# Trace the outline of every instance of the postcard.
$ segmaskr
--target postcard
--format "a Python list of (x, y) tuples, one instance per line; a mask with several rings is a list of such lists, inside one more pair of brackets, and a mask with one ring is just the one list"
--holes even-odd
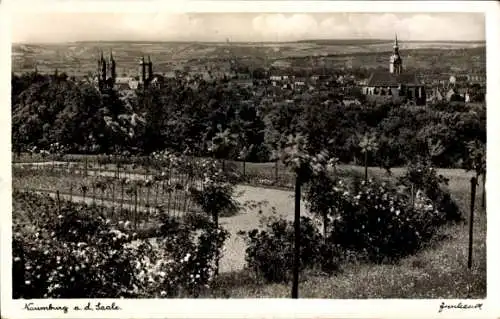
[(498, 318), (498, 255), (497, 172), (495, 106), (499, 100), (499, 6), (496, 2), (368, 1), (150, 1), (23, 1), (1, 3), (2, 120), (1, 194), (2, 198), (2, 318), (393, 318)]

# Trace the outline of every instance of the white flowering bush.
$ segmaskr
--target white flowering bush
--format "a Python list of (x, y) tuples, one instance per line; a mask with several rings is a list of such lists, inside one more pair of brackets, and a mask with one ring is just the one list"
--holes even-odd
[(130, 297), (196, 297), (199, 291), (208, 287), (213, 279), (216, 259), (220, 255), (228, 233), (220, 228), (216, 228), (212, 222), (189, 224), (184, 220), (177, 220), (164, 213), (160, 214), (159, 229), (156, 240), (137, 240), (138, 236), (133, 229), (130, 221), (120, 221), (115, 225), (109, 220), (102, 217), (103, 211), (95, 207), (65, 202), (60, 205), (52, 198), (28, 193), (20, 193), (14, 192), (15, 207), (13, 214), (13, 298), (107, 298)]
[(239, 209), (237, 202), (232, 198), (235, 190), (235, 184), (236, 178), (223, 171), (216, 161), (208, 159), (202, 159), (199, 163), (202, 169), (201, 178), (201, 186), (190, 188), (190, 192), (196, 204), (198, 204), (206, 214), (213, 218), (214, 222), (217, 223), (220, 216), (227, 216), (234, 215)]
[(155, 244), (142, 243), (134, 248), (138, 257), (135, 261), (135, 270), (137, 282), (133, 285), (133, 293), (139, 296), (150, 297), (197, 297), (202, 290), (209, 288), (214, 276), (216, 267), (215, 260), (221, 253), (225, 239), (228, 237), (228, 233), (221, 228), (215, 229), (213, 223), (208, 222), (200, 227), (194, 226), (164, 214), (160, 235)]
[(315, 201), (322, 200), (321, 205), (317, 203), (312, 206), (319, 210), (327, 210), (328, 221), (329, 225), (330, 240), (339, 245), (347, 252), (353, 252), (361, 259), (377, 262), (392, 261), (414, 252), (431, 240), (438, 227), (443, 224), (446, 214), (438, 209), (430, 199), (424, 195), (412, 205), (408, 196), (397, 192), (396, 189), (385, 183), (381, 183), (370, 180), (366, 182), (362, 181), (356, 190), (339, 180), (334, 182), (334, 186), (322, 195), (329, 197), (329, 202), (318, 196), (309, 196), (310, 200)]
[(414, 163), (410, 163), (406, 172), (400, 179), (399, 182), (409, 188), (411, 187), (424, 193), (434, 204), (437, 209), (446, 213), (445, 221), (458, 222), (463, 220), (462, 213), (456, 203), (452, 198), (450, 192), (445, 188), (448, 183), (448, 179), (437, 173), (435, 168), (430, 165), (430, 163), (421, 161), (418, 161)]
[[(109, 224), (109, 220), (100, 217), (96, 208), (66, 203), (59, 207), (51, 197), (22, 193), (14, 193), (15, 202), (20, 203), (23, 210), (13, 208), (13, 298), (100, 298), (117, 296), (130, 297), (128, 289), (134, 281), (132, 263), (134, 259), (133, 252), (124, 248), (124, 244), (132, 239), (130, 235), (122, 232)], [(21, 217), (23, 213), (31, 216)]]

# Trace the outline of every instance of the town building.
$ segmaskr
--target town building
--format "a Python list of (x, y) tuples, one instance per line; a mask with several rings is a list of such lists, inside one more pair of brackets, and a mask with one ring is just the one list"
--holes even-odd
[(292, 64), (291, 62), (282, 60), (276, 60), (278, 61), (274, 61), (271, 65), (271, 67), (279, 69), (287, 69), (291, 68)]
[(114, 88), (116, 77), (116, 64), (111, 51), (109, 59), (107, 62), (102, 51), (100, 53), (100, 59), (98, 60), (97, 71), (97, 81), (98, 87), (101, 92), (112, 89)]
[(425, 105), (426, 101), (426, 97), (425, 88), (422, 82), (418, 78), (416, 73), (410, 72), (405, 72), (403, 66), (403, 60), (400, 53), (398, 40), (396, 35), (393, 47), (393, 51), (389, 60), (389, 68), (388, 72), (376, 72), (372, 73), (366, 82), (362, 86), (362, 92), (366, 96), (368, 101), (386, 101), (391, 100), (394, 102), (410, 102), (419, 105)]
[(97, 75), (95, 81), (100, 91), (105, 92), (110, 90), (127, 91), (132, 91), (142, 87), (143, 88), (159, 82), (153, 74), (153, 64), (149, 55), (147, 63), (143, 55), (139, 63), (140, 66), (139, 71), (139, 75), (136, 77), (117, 77), (116, 68), (116, 62), (111, 51), (109, 58), (105, 59), (102, 50), (97, 63)]

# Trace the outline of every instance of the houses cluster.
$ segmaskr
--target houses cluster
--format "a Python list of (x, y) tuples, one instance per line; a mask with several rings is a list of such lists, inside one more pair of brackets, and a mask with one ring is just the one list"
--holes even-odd
[(292, 100), (289, 96), (319, 96), (327, 103), (340, 100), (346, 105), (359, 104), (363, 101), (382, 103), (390, 101), (402, 104), (421, 105), (442, 101), (467, 103), (484, 101), (486, 81), (485, 76), (480, 74), (419, 74), (413, 71), (405, 70), (397, 36), (391, 54), (388, 58), (389, 65), (387, 71), (377, 70), (364, 79), (358, 79), (349, 73), (337, 74), (311, 74), (296, 76), (291, 70), (289, 62), (282, 60), (275, 61), (255, 79), (252, 71), (240, 72), (233, 61), (218, 61), (213, 63), (200, 61), (175, 65), (166, 65), (170, 71), (153, 73), (153, 63), (150, 57), (140, 59), (138, 73), (134, 76), (124, 76), (120, 77), (116, 75), (116, 63), (112, 55), (106, 60), (101, 52), (97, 65), (97, 75), (93, 80), (96, 86), (102, 91), (113, 89), (126, 93), (134, 92), (140, 88), (163, 85), (169, 81), (181, 81), (194, 89), (202, 83), (224, 83), (231, 87), (242, 87), (253, 91), (253, 96), (264, 96)]
[(470, 102), (483, 102), (485, 98), (486, 76), (479, 74), (470, 74), (424, 75), (411, 72), (405, 71), (403, 67), (403, 60), (400, 54), (399, 49), (398, 41), (396, 36), (392, 54), (389, 58), (389, 65), (388, 72), (376, 72), (371, 74), (369, 78), (359, 83), (368, 101), (388, 101), (401, 102), (421, 106), (440, 101), (469, 103)]

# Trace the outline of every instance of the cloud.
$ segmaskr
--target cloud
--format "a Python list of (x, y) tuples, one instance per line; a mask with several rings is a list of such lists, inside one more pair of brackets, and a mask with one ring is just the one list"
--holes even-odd
[(485, 36), (484, 26), (484, 22), (478, 23), (467, 14), (417, 14), (399, 17), (394, 14), (384, 14), (382, 15), (371, 15), (364, 25), (364, 31), (374, 37), (382, 38), (386, 38), (397, 32), (402, 39), (419, 40), (484, 40)]
[(13, 41), (18, 42), (59, 42), (93, 40), (148, 40), (165, 41), (174, 40), (223, 41), (228, 37), (233, 41), (290, 41), (315, 38), (335, 39), (356, 38), (393, 38), (396, 32), (402, 41), (421, 40), (485, 40), (485, 23), (482, 14), (461, 13), (405, 14), (387, 13), (383, 14), (347, 13), (316, 14), (308, 13), (284, 14), (202, 13), (164, 13), (160, 11), (148, 13), (100, 13), (81, 12), (66, 13), (62, 12), (26, 13), (13, 15)]
[(166, 40), (172, 38), (176, 38), (180, 36), (189, 37), (203, 32), (204, 28), (202, 19), (186, 14), (169, 14), (152, 13), (148, 14), (128, 14), (121, 17), (120, 23), (112, 28), (124, 31), (130, 36), (137, 39), (144, 38), (152, 40), (164, 38)]
[(257, 32), (261, 37), (269, 39), (271, 37), (276, 36), (276, 40), (294, 38), (301, 38), (314, 36), (318, 29), (318, 23), (311, 14), (294, 14), (287, 18), (284, 14), (264, 14), (256, 17), (252, 22), (253, 30)]
[(293, 15), (287, 18), (282, 14), (260, 15), (253, 19), (253, 26), (255, 30), (264, 36), (274, 33), (279, 36), (289, 39), (317, 38), (392, 38), (396, 32), (404, 40), (484, 40), (485, 36), (484, 25), (484, 19), (478, 22), (471, 14), (398, 14), (384, 13), (386, 14), (348, 14), (345, 20), (334, 17), (329, 17), (319, 22), (308, 14)]

